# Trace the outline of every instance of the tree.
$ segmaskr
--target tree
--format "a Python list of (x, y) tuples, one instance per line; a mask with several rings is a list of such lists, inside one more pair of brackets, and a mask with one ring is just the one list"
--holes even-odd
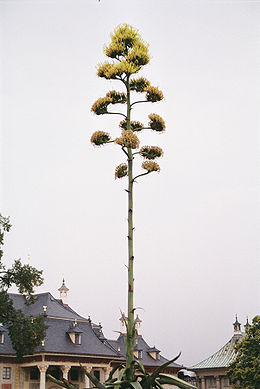
[[(126, 340), (126, 367), (120, 366), (115, 368), (104, 386), (93, 375), (83, 369), (85, 373), (97, 388), (102, 389), (115, 387), (119, 388), (149, 389), (153, 387), (161, 389), (163, 384), (170, 384), (185, 388), (195, 387), (177, 378), (162, 373), (163, 369), (179, 357), (173, 359), (160, 367), (151, 375), (147, 373), (140, 361), (136, 361), (134, 357), (135, 326), (134, 315), (134, 277), (133, 214), (134, 210), (133, 197), (133, 187), (137, 179), (153, 172), (160, 172), (160, 167), (154, 160), (163, 155), (163, 150), (157, 146), (141, 146), (137, 134), (147, 129), (161, 133), (165, 132), (165, 122), (158, 114), (152, 113), (148, 116), (149, 121), (146, 126), (141, 122), (132, 120), (132, 112), (134, 105), (142, 103), (155, 103), (164, 99), (163, 92), (153, 85), (144, 77), (134, 77), (150, 60), (147, 43), (143, 41), (137, 30), (128, 24), (118, 25), (111, 37), (111, 42), (104, 50), (107, 57), (113, 61), (103, 63), (98, 66), (97, 75), (102, 78), (116, 81), (122, 86), (124, 91), (111, 90), (93, 104), (91, 110), (95, 115), (115, 115), (122, 116), (123, 120), (118, 124), (121, 131), (121, 136), (113, 138), (107, 131), (95, 131), (91, 138), (91, 143), (96, 146), (100, 146), (115, 143), (121, 150), (126, 160), (115, 168), (115, 179), (127, 177), (128, 183), (127, 193), (128, 199), (128, 312), (125, 324), (127, 329)], [(134, 159), (138, 156), (144, 158), (142, 165), (143, 170), (138, 174), (134, 175)], [(48, 375), (53, 382), (67, 388), (76, 388), (72, 384), (65, 380), (60, 381)], [(117, 379), (112, 376), (119, 367), (120, 371)], [(115, 105), (123, 106), (123, 109), (113, 110)], [(145, 96), (140, 98), (140, 94)]]
[(231, 363), (229, 367), (228, 374), (235, 389), (253, 389), (260, 388), (260, 316), (256, 316), (253, 320), (252, 325), (246, 331), (245, 337), (237, 344), (235, 349), (237, 353), (235, 360)]
[(26, 317), (21, 310), (16, 310), (13, 305), (13, 303), (8, 294), (8, 290), (13, 284), (17, 287), (20, 293), (24, 294), (26, 299), (26, 304), (32, 304), (34, 301), (33, 294), (35, 286), (39, 286), (43, 283), (42, 272), (29, 265), (22, 265), (21, 260), (15, 260), (11, 268), (7, 269), (3, 262), (3, 252), (2, 247), (4, 243), (4, 234), (10, 230), (11, 226), (9, 218), (3, 217), (0, 213), (0, 308), (0, 323), (4, 325), (8, 331), (10, 337), (18, 359), (21, 360), (24, 355), (33, 353), (35, 349), (45, 337), (45, 331), (47, 327), (44, 325), (43, 316), (41, 315), (34, 317), (32, 316)]

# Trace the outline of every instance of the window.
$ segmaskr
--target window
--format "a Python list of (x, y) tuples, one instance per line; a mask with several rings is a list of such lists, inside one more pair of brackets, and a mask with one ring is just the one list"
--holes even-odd
[(3, 379), (10, 379), (11, 377), (11, 367), (3, 367)]
[(4, 342), (4, 333), (2, 332), (0, 332), (0, 344), (3, 344)]
[(224, 377), (224, 387), (232, 386), (231, 385), (230, 378), (228, 377)]
[(142, 360), (143, 354), (142, 350), (139, 350), (138, 353), (138, 357), (140, 360), (141, 358)]
[(30, 370), (30, 380), (39, 380), (40, 378), (40, 373), (38, 368), (36, 367), (32, 367)]
[[(57, 366), (49, 366), (48, 370), (47, 370), (46, 374), (50, 374), (51, 375), (55, 378), (59, 380), (62, 378), (62, 373), (59, 367)], [(48, 378), (47, 379), (48, 381)]]
[(215, 388), (216, 386), (216, 378), (214, 377), (209, 377), (209, 388)]
[(76, 345), (80, 345), (81, 343), (81, 335), (77, 333), (75, 335), (75, 343)]
[(99, 380), (100, 380), (100, 371), (98, 370), (94, 370), (93, 373), (95, 377)]
[(73, 366), (70, 370), (70, 379), (73, 381), (78, 381), (79, 379), (79, 369), (77, 368), (73, 368)]

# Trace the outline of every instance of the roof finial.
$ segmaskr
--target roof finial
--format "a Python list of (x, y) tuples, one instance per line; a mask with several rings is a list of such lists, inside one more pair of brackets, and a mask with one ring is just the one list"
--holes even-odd
[(249, 331), (248, 330), (251, 326), (248, 320), (248, 316), (247, 317), (245, 326), (244, 324), (245, 331)]
[(135, 328), (136, 334), (140, 336), (141, 334), (141, 326), (142, 320), (139, 318), (138, 313), (135, 320)]
[(64, 305), (68, 305), (67, 302), (67, 292), (70, 290), (66, 287), (65, 282), (64, 276), (63, 275), (62, 285), (58, 290), (60, 293), (60, 298), (62, 301)]
[(234, 334), (241, 334), (241, 323), (238, 322), (237, 313), (236, 315), (236, 319), (234, 323), (233, 322), (234, 330)]

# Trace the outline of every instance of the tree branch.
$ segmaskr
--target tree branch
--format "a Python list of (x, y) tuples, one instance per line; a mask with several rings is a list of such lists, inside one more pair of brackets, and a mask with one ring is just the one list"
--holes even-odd
[(107, 111), (103, 114), (109, 114), (120, 115), (124, 117), (126, 120), (127, 116), (121, 113), (115, 112), (109, 112)]
[(137, 175), (137, 176), (133, 178), (132, 182), (135, 182), (136, 179), (142, 176), (144, 176), (152, 172), (148, 171), (145, 173), (141, 173), (143, 174)]
[(128, 158), (129, 158), (129, 155), (126, 151), (124, 146), (122, 146), (122, 149), (124, 153), (125, 153)]
[(142, 101), (137, 101), (132, 103), (131, 106), (131, 107), (136, 104), (139, 103), (145, 103), (150, 101), (144, 100)]

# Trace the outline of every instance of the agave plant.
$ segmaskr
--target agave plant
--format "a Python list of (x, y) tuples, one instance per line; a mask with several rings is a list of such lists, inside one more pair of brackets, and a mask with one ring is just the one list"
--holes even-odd
[[(91, 137), (91, 143), (98, 147), (113, 144), (119, 146), (126, 160), (115, 168), (115, 179), (127, 177), (128, 185), (127, 191), (128, 202), (128, 310), (125, 322), (127, 331), (126, 336), (126, 366), (119, 365), (113, 369), (107, 381), (103, 384), (92, 374), (81, 368), (96, 388), (101, 389), (120, 388), (149, 389), (153, 388), (162, 389), (163, 384), (174, 385), (182, 389), (196, 388), (174, 376), (162, 373), (164, 369), (171, 363), (175, 361), (180, 355), (164, 364), (150, 374), (146, 371), (141, 362), (136, 360), (134, 356), (135, 325), (134, 314), (134, 276), (133, 215), (134, 211), (133, 196), (133, 190), (136, 180), (153, 172), (160, 172), (160, 166), (153, 160), (163, 156), (163, 150), (157, 146), (143, 146), (139, 149), (140, 143), (138, 136), (141, 131), (150, 130), (158, 134), (165, 132), (165, 122), (158, 114), (152, 113), (148, 116), (148, 124), (146, 125), (138, 121), (133, 121), (131, 115), (135, 105), (141, 103), (155, 103), (164, 99), (163, 93), (156, 87), (151, 85), (150, 81), (143, 77), (135, 78), (136, 74), (150, 61), (148, 46), (143, 40), (136, 29), (126, 23), (117, 27), (111, 37), (111, 43), (105, 47), (105, 54), (110, 60), (98, 66), (97, 75), (102, 78), (119, 82), (126, 92), (121, 92), (113, 90), (108, 92), (104, 97), (100, 97), (92, 106), (91, 111), (97, 115), (119, 115), (124, 117), (119, 124), (121, 136), (114, 138), (106, 131), (95, 131)], [(144, 158), (141, 173), (134, 175), (134, 160), (138, 157)], [(63, 387), (71, 389), (77, 388), (65, 379), (59, 380), (49, 376), (52, 381)], [(125, 109), (124, 113), (115, 111), (114, 106), (118, 104)]]
[[(103, 384), (90, 372), (88, 372), (82, 365), (81, 368), (82, 372), (88, 377), (93, 384), (93, 387), (99, 389), (164, 389), (162, 385), (171, 385), (176, 386), (182, 389), (197, 389), (196, 387), (172, 375), (163, 373), (163, 370), (169, 365), (174, 362), (179, 358), (180, 354), (173, 359), (165, 363), (159, 367), (152, 373), (148, 373), (142, 363), (138, 360), (134, 361), (134, 380), (130, 382), (127, 377), (127, 367), (121, 364), (114, 367), (111, 371), (107, 380)], [(47, 376), (51, 381), (60, 386), (69, 389), (78, 389), (78, 386), (72, 384), (66, 379), (59, 380), (49, 375)]]

